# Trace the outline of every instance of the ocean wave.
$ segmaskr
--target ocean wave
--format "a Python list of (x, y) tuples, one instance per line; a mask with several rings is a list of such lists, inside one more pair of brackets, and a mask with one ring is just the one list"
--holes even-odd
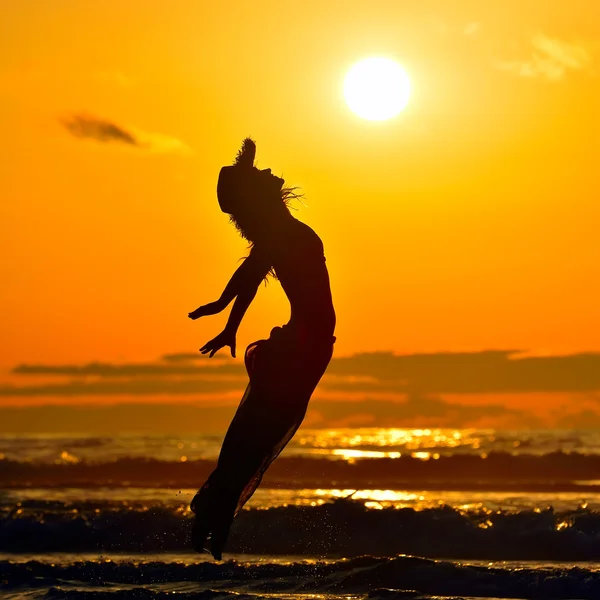
[[(551, 509), (513, 512), (484, 510), (464, 511), (446, 506), (422, 510), (385, 508), (378, 510), (368, 508), (361, 502), (343, 499), (316, 506), (286, 506), (277, 508), (243, 510), (234, 523), (226, 551), (264, 555), (337, 556), (416, 554), (421, 556), (500, 560), (600, 560), (600, 513), (583, 508), (559, 513)], [(184, 504), (176, 507), (131, 505), (123, 502), (105, 503), (96, 502), (82, 503), (38, 502), (18, 505), (0, 514), (0, 551), (18, 553), (37, 552), (128, 551), (133, 552), (182, 551), (190, 548), (189, 537), (192, 515)]]
[[(108, 560), (76, 562), (65, 566), (35, 561), (23, 563), (0, 562), (0, 588), (6, 592), (34, 588), (49, 589), (45, 598), (147, 598), (152, 600), (169, 597), (208, 599), (234, 597), (262, 598), (293, 597), (304, 598), (319, 594), (327, 598), (347, 596), (377, 600), (399, 600), (403, 598), (428, 598), (432, 595), (507, 598), (566, 598), (593, 599), (600, 597), (600, 572), (580, 567), (535, 569), (527, 568), (514, 569), (466, 565), (409, 556), (387, 558), (364, 555), (353, 559), (330, 562), (311, 562), (246, 564), (233, 562), (188, 564), (152, 562), (115, 562)], [(78, 592), (77, 585), (85, 589)]]
[[(554, 452), (542, 455), (528, 454), (514, 455), (502, 452), (492, 452), (487, 455), (459, 455), (441, 456), (425, 454), (421, 457), (405, 456), (391, 458), (335, 460), (297, 457), (280, 457), (266, 473), (263, 485), (277, 487), (325, 487), (403, 489), (503, 489), (516, 489), (534, 491), (563, 489), (575, 491), (583, 485), (600, 491), (600, 455)], [(166, 461), (149, 458), (122, 458), (108, 462), (86, 462), (66, 453), (56, 464), (0, 460), (0, 479), (5, 487), (35, 486), (40, 487), (79, 487), (83, 485), (161, 487), (167, 486), (198, 487), (216, 465), (213, 460), (177, 461)]]

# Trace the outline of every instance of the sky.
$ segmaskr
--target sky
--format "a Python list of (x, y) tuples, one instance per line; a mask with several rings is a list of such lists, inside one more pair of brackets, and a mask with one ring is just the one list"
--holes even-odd
[[(186, 313), (217, 297), (247, 249), (218, 208), (215, 190), (219, 167), (231, 163), (244, 136), (256, 138), (258, 164), (300, 187), (305, 196), (295, 215), (313, 227), (324, 241), (338, 320), (335, 360), (394, 357), (437, 357), (451, 366), (455, 354), (476, 362), (494, 352), (515, 364), (516, 357), (557, 358), (568, 370), (575, 360), (596, 360), (600, 347), (600, 305), (597, 160), (600, 148), (600, 4), (591, 0), (389, 1), (209, 3), (189, 0), (126, 0), (83, 3), (76, 0), (21, 0), (0, 5), (0, 127), (4, 142), (0, 147), (0, 333), (0, 408), (123, 403), (212, 402), (225, 393), (233, 404), (238, 388), (211, 391), (205, 383), (176, 394), (151, 382), (180, 374), (153, 373), (141, 391), (131, 392), (142, 375), (135, 373), (126, 385), (112, 374), (19, 372), (19, 366), (163, 365), (165, 355), (193, 353), (222, 329), (227, 314), (191, 323)], [(349, 372), (346, 388), (323, 383), (316, 396), (332, 424), (348, 417), (359, 423), (443, 421), (453, 426), (476, 424), (539, 426), (600, 423), (600, 383), (591, 375), (557, 388), (549, 361), (546, 379), (532, 388), (527, 377), (516, 386), (487, 383), (481, 389), (465, 391), (472, 371), (462, 369), (463, 386), (395, 386), (374, 390), (364, 390)], [(390, 57), (404, 66), (413, 87), (408, 107), (395, 119), (376, 123), (360, 119), (349, 110), (342, 95), (343, 77), (353, 63), (369, 56)], [(272, 280), (259, 294), (238, 333), (238, 349), (268, 334), (272, 326), (285, 322), (290, 312), (277, 282)], [(436, 416), (415, 395), (455, 406), (482, 407)], [(353, 399), (366, 405), (349, 413), (325, 403)], [(89, 379), (113, 385), (90, 394)], [(377, 401), (393, 403), (373, 420)], [(210, 366), (187, 357), (184, 362), (200, 369)], [(427, 366), (425, 379), (434, 380), (438, 372)]]

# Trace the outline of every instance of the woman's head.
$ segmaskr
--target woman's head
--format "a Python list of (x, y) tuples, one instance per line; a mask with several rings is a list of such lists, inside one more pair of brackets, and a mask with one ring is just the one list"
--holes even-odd
[(254, 166), (254, 161), (256, 146), (253, 140), (246, 138), (233, 166), (226, 166), (221, 169), (217, 186), (217, 194), (221, 210), (230, 215), (232, 221), (244, 237), (251, 240), (274, 224), (276, 220), (284, 214), (289, 214), (287, 207), (286, 199), (290, 196), (290, 191), (283, 188), (284, 180), (272, 174), (270, 169), (260, 170)]

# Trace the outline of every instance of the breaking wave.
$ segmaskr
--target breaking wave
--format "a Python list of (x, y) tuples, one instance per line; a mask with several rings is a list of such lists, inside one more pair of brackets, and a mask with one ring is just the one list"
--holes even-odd
[[(367, 554), (382, 556), (409, 554), (438, 558), (541, 560), (600, 560), (600, 513), (584, 508), (559, 512), (552, 509), (510, 512), (485, 510), (465, 511), (447, 506), (422, 510), (389, 508), (371, 509), (358, 501), (343, 499), (316, 506), (284, 506), (275, 508), (244, 510), (234, 522), (227, 551), (263, 555), (279, 555), (349, 557)], [(17, 553), (54, 552), (162, 552), (189, 550), (190, 512), (184, 505), (149, 507), (121, 502), (87, 502), (69, 503), (36, 501), (5, 508), (0, 517), (0, 551)]]
[(20, 563), (0, 562), (0, 589), (7, 591), (42, 589), (47, 599), (80, 598), (126, 598), (144, 599), (181, 598), (221, 599), (232, 598), (305, 598), (317, 595), (322, 598), (352, 597), (379, 600), (392, 600), (455, 596), (508, 598), (568, 598), (591, 599), (600, 597), (600, 572), (592, 568), (571, 567), (521, 568), (504, 568), (470, 565), (405, 556), (387, 557), (361, 556), (352, 559), (327, 562), (264, 563), (260, 564), (228, 562), (220, 564), (201, 562), (194, 564), (103, 560), (77, 562), (65, 565), (31, 561)]

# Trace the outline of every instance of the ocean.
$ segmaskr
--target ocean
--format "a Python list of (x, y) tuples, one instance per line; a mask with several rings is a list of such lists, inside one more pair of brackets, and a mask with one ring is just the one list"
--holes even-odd
[(262, 485), (234, 523), (222, 563), (189, 550), (190, 499), (214, 466), (222, 439), (221, 435), (0, 436), (0, 595), (16, 598), (230, 598), (254, 600), (279, 598), (366, 599), (433, 598), (600, 598), (600, 431), (504, 431), (490, 430), (349, 428), (333, 430), (301, 429), (264, 477)]

